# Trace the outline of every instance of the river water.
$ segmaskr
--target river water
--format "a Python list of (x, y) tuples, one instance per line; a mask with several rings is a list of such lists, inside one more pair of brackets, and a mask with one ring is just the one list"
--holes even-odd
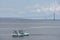
[[(44, 21), (45, 22), (29, 22), (25, 23), (27, 22), (21, 23), (10, 23), (12, 22), (8, 23), (4, 22), (3, 24), (1, 21), (0, 26), (0, 40), (60, 40), (60, 21), (58, 22), (50, 22), (52, 21), (48, 22)], [(29, 33), (29, 36), (21, 37), (14, 37), (16, 38), (12, 37), (11, 33), (12, 35), (14, 30), (22, 30)]]

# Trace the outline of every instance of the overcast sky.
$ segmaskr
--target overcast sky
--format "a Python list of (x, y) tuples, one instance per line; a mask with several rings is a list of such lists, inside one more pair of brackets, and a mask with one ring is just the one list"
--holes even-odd
[(56, 15), (55, 14), (56, 18), (56, 19), (60, 19), (60, 0), (0, 0), (0, 17), (14, 17), (23, 18), (36, 19), (53, 19), (53, 16), (54, 10)]

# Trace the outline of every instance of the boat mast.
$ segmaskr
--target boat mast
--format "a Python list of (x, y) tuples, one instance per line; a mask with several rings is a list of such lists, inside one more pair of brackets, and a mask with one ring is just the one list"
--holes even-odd
[(56, 0), (54, 0), (54, 8), (53, 19), (55, 22), (55, 17), (56, 5)]

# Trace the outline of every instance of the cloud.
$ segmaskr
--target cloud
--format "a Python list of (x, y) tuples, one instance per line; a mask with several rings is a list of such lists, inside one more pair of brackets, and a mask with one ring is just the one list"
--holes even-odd
[(35, 4), (34, 7), (35, 8), (40, 8), (40, 5), (39, 4)]
[(21, 12), (17, 12), (20, 13), (24, 13), (24, 11), (19, 11)]
[(47, 12), (51, 11), (52, 12), (56, 11), (60, 11), (60, 6), (57, 2), (57, 0), (55, 3), (51, 3), (50, 5), (43, 6), (37, 3), (37, 4), (29, 6), (26, 7), (26, 9), (32, 12), (39, 12), (37, 13), (42, 12)]
[(16, 14), (21, 15), (27, 12), (25, 12), (25, 11), (21, 11)]
[(49, 10), (52, 11), (60, 11), (60, 6), (57, 2), (56, 0), (56, 2), (51, 4)]
[(22, 14), (30, 12), (37, 12), (38, 13), (43, 12), (47, 12), (51, 11), (52, 12), (56, 11), (60, 11), (60, 6), (57, 2), (57, 0), (55, 3), (51, 3), (50, 5), (43, 6), (38, 3), (37, 3), (33, 5), (29, 5), (25, 7), (25, 9), (19, 11), (19, 9), (13, 8), (0, 8), (0, 11), (9, 11), (12, 12), (10, 11), (14, 12), (17, 11), (17, 13)]
[(59, 4), (56, 8), (56, 11), (60, 11), (60, 6)]
[(32, 12), (38, 12), (38, 13), (42, 11), (39, 9), (34, 9), (36, 10), (32, 10)]
[(18, 11), (18, 9), (14, 8), (0, 8), (0, 11)]

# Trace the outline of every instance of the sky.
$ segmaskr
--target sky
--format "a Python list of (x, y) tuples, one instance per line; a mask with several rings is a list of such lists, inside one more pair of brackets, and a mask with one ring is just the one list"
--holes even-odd
[(60, 19), (60, 0), (0, 0), (0, 17), (9, 17), (20, 18), (33, 19), (53, 19), (54, 17), (54, 12), (55, 14), (55, 19)]

